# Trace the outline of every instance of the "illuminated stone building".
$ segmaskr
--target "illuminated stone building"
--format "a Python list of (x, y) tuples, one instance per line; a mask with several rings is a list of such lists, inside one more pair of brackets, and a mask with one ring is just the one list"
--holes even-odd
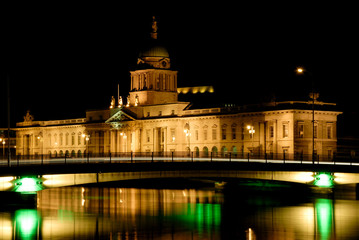
[[(131, 72), (131, 89), (127, 98), (112, 98), (109, 109), (86, 112), (86, 118), (51, 121), (34, 121), (29, 113), (22, 122), (17, 124), (17, 155), (29, 155), (49, 154), (53, 156), (62, 156), (66, 153), (70, 156), (82, 156), (86, 151), (95, 154), (100, 154), (130, 152), (169, 152), (182, 153), (193, 152), (194, 156), (226, 156), (230, 153), (234, 156), (244, 156), (248, 153), (273, 155), (278, 154), (298, 157), (312, 154), (313, 146), (312, 101), (304, 102), (273, 102), (266, 104), (243, 106), (206, 107), (198, 108), (188, 102), (178, 101), (178, 94), (189, 92), (213, 92), (213, 87), (177, 88), (177, 71), (171, 69), (170, 57), (166, 48), (161, 45), (157, 38), (157, 25), (155, 19), (152, 27), (151, 40), (138, 56), (137, 69)], [(336, 105), (315, 101), (314, 121), (314, 152), (324, 158), (331, 158), (336, 151), (337, 143), (337, 116), (341, 113), (332, 109)]]

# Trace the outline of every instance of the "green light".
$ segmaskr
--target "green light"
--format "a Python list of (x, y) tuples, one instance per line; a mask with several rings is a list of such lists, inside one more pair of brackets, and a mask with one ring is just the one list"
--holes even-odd
[(315, 178), (314, 185), (320, 187), (332, 187), (334, 184), (333, 180), (334, 180), (333, 176), (331, 174), (325, 173), (319, 173), (315, 175)]
[(15, 185), (14, 191), (17, 192), (35, 192), (43, 189), (42, 183), (40, 179), (35, 177), (25, 177), (23, 178), (17, 179), (14, 181)]
[(40, 218), (39, 214), (38, 214), (37, 210), (31, 209), (23, 209), (15, 211), (15, 219), (16, 233), (20, 240), (21, 239), (35, 239)]
[(333, 224), (333, 212), (332, 207), (333, 209), (333, 204), (332, 200), (328, 199), (317, 199), (315, 203), (316, 214), (317, 220), (317, 224), (319, 232), (320, 236), (321, 234), (321, 239), (331, 239), (331, 236)]

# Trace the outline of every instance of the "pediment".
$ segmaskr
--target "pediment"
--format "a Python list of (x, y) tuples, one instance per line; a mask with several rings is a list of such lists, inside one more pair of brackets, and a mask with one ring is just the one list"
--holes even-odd
[(136, 119), (127, 113), (125, 112), (121, 109), (122, 110), (119, 110), (110, 117), (106, 122), (106, 123), (119, 122), (128, 121), (132, 121), (136, 120)]

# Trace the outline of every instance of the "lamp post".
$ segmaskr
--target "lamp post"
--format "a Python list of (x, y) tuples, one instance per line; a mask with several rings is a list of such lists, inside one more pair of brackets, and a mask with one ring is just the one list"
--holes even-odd
[(90, 139), (90, 135), (84, 134), (80, 135), (83, 137), (81, 138), (84, 138), (86, 146), (87, 159), (89, 162), (89, 148), (88, 144), (89, 146), (88, 142)]
[(184, 132), (187, 139), (188, 145), (188, 153), (189, 155), (191, 151), (190, 148), (190, 138), (191, 134), (190, 131), (190, 127), (189, 123), (186, 123), (184, 127)]
[(312, 98), (312, 159), (313, 165), (315, 162), (315, 106), (315, 102), (318, 97), (319, 97), (319, 93), (315, 93), (314, 90), (314, 84), (313, 75), (303, 67), (299, 67), (295, 70), (298, 75), (302, 75), (306, 73), (312, 77), (312, 90), (310, 94), (310, 98)]
[(3, 157), (5, 160), (5, 146), (6, 142), (4, 138), (2, 141), (3, 149)]
[(250, 135), (251, 133), (252, 143), (252, 154), (254, 154), (254, 132), (255, 134), (254, 126), (252, 125), (247, 125), (247, 128), (249, 132)]

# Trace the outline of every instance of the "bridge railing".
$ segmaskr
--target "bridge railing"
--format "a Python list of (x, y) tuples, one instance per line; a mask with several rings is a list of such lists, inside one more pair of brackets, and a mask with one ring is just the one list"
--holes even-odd
[(80, 155), (75, 154), (49, 155), (45, 154), (27, 155), (21, 155), (11, 156), (10, 163), (7, 156), (0, 156), (0, 166), (9, 166), (34, 165), (57, 164), (88, 163), (112, 163), (129, 162), (133, 163), (140, 162), (174, 162), (207, 161), (248, 162), (275, 163), (280, 163), (289, 164), (293, 163), (310, 164), (338, 164), (359, 165), (359, 158), (357, 157), (337, 154), (329, 157), (317, 155), (313, 158), (312, 154), (264, 153), (259, 154), (246, 152), (223, 152), (189, 151), (147, 152), (115, 152), (79, 154)]

